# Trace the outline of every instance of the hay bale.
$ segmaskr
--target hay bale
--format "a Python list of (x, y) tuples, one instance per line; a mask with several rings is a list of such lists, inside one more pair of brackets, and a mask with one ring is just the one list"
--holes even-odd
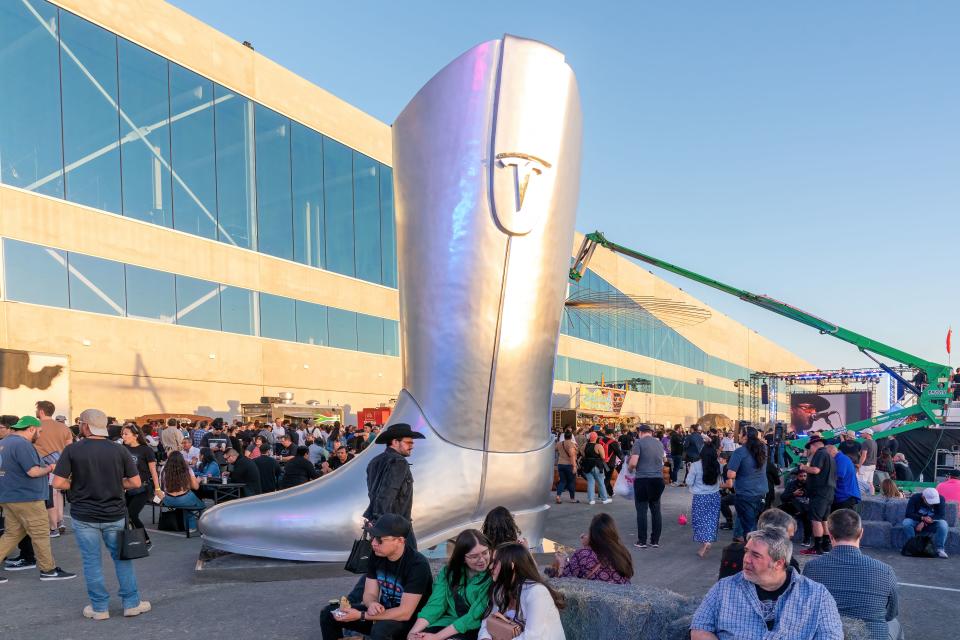
[(891, 498), (886, 501), (883, 519), (891, 523), (894, 527), (901, 525), (905, 517), (906, 509), (908, 500), (904, 498)]
[(882, 497), (870, 496), (865, 496), (859, 506), (859, 513), (863, 521), (881, 521), (885, 520), (886, 499)]
[(692, 615), (699, 601), (668, 590), (638, 585), (617, 585), (603, 582), (566, 578), (551, 581), (551, 585), (566, 597), (566, 607), (561, 613), (561, 620), (568, 640), (621, 640), (624, 629), (631, 629), (630, 637), (639, 640), (658, 640), (675, 637), (679, 631), (689, 636), (689, 620), (685, 629), (677, 629), (676, 624), (679, 618)]
[(860, 619), (845, 617), (841, 617), (844, 636), (844, 640), (870, 640), (871, 636), (868, 632), (864, 622)]
[(893, 526), (889, 522), (883, 521), (862, 521), (864, 533), (860, 544), (865, 547), (882, 548), (889, 548), (891, 545), (891, 533)]

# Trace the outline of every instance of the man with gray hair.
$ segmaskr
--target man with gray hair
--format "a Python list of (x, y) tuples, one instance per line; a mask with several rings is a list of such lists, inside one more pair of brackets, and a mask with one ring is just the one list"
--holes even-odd
[(811, 560), (804, 566), (803, 575), (825, 586), (836, 601), (838, 609), (843, 615), (863, 620), (872, 640), (896, 640), (902, 637), (898, 616), (898, 601), (897, 576), (889, 565), (861, 553), (860, 544), (863, 534), (861, 518), (854, 510), (840, 509), (831, 514), (828, 520), (828, 531), (833, 543), (833, 550), (829, 553)]
[(842, 624), (835, 601), (825, 587), (803, 576), (789, 566), (792, 555), (792, 545), (785, 530), (768, 526), (748, 533), (742, 572), (719, 581), (711, 589), (695, 613), (691, 625), (691, 640), (761, 640), (772, 637), (796, 640), (843, 640)]

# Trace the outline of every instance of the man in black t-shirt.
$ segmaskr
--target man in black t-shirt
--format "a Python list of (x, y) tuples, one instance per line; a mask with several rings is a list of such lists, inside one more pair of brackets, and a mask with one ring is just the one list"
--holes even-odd
[(802, 471), (806, 471), (808, 475), (807, 492), (810, 498), (809, 509), (813, 532), (813, 545), (800, 553), (803, 555), (819, 555), (830, 551), (830, 545), (826, 522), (830, 514), (836, 487), (836, 464), (825, 448), (825, 443), (819, 436), (813, 435), (805, 445), (809, 462), (798, 467)]
[(281, 448), (279, 452), (279, 458), (281, 463), (286, 463), (293, 459), (296, 455), (297, 444), (293, 440), (293, 438), (289, 432), (281, 436), (280, 437), (280, 442)]
[(242, 456), (235, 450), (231, 448), (227, 450), (225, 457), (228, 464), (232, 466), (229, 473), (229, 478), (232, 483), (240, 483), (245, 485), (243, 492), (244, 497), (259, 495), (262, 491), (260, 473), (256, 465), (248, 458)]
[(151, 610), (150, 602), (141, 600), (132, 561), (119, 559), (119, 532), (125, 529), (126, 507), (124, 489), (137, 489), (142, 485), (135, 461), (124, 447), (108, 440), (108, 417), (100, 410), (88, 409), (81, 413), (79, 420), (83, 439), (66, 447), (55, 467), (53, 488), (67, 491), (77, 546), (83, 558), (84, 576), (91, 603), (83, 609), (84, 617), (100, 620), (109, 618), (108, 606), (109, 598), (101, 566), (101, 540), (108, 549), (113, 560), (119, 584), (119, 592), (126, 617), (135, 616)]
[(406, 640), (408, 632), (416, 620), (418, 613), (428, 601), (432, 590), (432, 575), (428, 561), (424, 556), (406, 544), (406, 537), (410, 529), (410, 522), (402, 516), (385, 512), (371, 528), (373, 555), (370, 560), (361, 603), (351, 603), (346, 609), (338, 604), (331, 604), (322, 611), (320, 620), (323, 640), (342, 638), (342, 629), (350, 629), (379, 640)]

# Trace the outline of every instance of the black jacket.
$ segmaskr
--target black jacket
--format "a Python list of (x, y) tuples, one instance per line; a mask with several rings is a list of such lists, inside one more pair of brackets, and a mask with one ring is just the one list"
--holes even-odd
[(266, 455), (262, 455), (252, 459), (252, 462), (258, 470), (261, 492), (263, 493), (276, 491), (278, 487), (278, 481), (281, 475), (281, 467), (278, 461), (273, 457)]
[(246, 485), (244, 489), (244, 497), (256, 495), (261, 493), (260, 475), (257, 466), (249, 459), (245, 457), (238, 457), (230, 473), (230, 481), (234, 483), (241, 483)]
[(283, 469), (283, 475), (280, 481), (280, 489), (284, 489), (300, 485), (317, 478), (319, 474), (314, 466), (310, 461), (303, 457), (298, 456), (287, 462)]
[(406, 458), (388, 447), (385, 451), (374, 458), (367, 467), (367, 486), (369, 505), (362, 516), (374, 522), (381, 514), (390, 513), (401, 515), (410, 520), (411, 516), (413, 495), (413, 478)]

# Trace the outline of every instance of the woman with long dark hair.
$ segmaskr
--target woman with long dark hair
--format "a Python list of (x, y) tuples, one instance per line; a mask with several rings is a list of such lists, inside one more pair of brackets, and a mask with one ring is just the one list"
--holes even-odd
[(565, 636), (558, 611), (564, 607), (564, 597), (546, 584), (526, 546), (514, 542), (503, 544), (495, 549), (491, 569), (492, 584), (490, 601), (478, 634), (478, 640), (493, 640), (488, 628), (492, 617), (496, 616), (505, 618), (507, 622), (519, 625), (523, 629), (520, 638), (540, 638), (554, 640), (564, 640)]
[(721, 468), (713, 442), (707, 442), (701, 450), (700, 459), (691, 464), (687, 477), (687, 484), (692, 495), (691, 516), (694, 541), (702, 543), (697, 553), (703, 559), (709, 551), (713, 542), (717, 540), (719, 514), (721, 501), (719, 492)]
[(621, 584), (628, 584), (634, 573), (632, 558), (620, 539), (619, 532), (613, 519), (608, 513), (599, 513), (593, 517), (588, 532), (580, 536), (582, 547), (575, 551), (567, 561), (559, 553), (557, 560), (557, 576), (562, 577), (570, 577)]
[(727, 466), (727, 487), (735, 489), (734, 504), (736, 511), (736, 523), (734, 533), (734, 542), (743, 542), (746, 534), (756, 529), (756, 523), (763, 506), (768, 487), (766, 473), (767, 445), (760, 439), (758, 430), (748, 426), (741, 434), (741, 447), (734, 451)]
[(482, 533), (489, 540), (491, 547), (494, 549), (507, 542), (521, 542), (521, 544), (525, 544), (521, 537), (521, 531), (515, 521), (510, 511), (502, 506), (498, 506), (489, 511), (482, 525)]
[(456, 539), (452, 553), (446, 566), (441, 569), (434, 583), (430, 598), (418, 615), (417, 620), (407, 636), (411, 640), (476, 640), (488, 604), (491, 582), (489, 570), (492, 553), (490, 542), (479, 530), (469, 529), (460, 533)]
[[(125, 500), (130, 522), (137, 528), (145, 529), (139, 515), (146, 503), (156, 495), (162, 497), (157, 472), (156, 456), (153, 450), (148, 444), (142, 431), (134, 424), (127, 424), (122, 428), (121, 437), (123, 443), (135, 462), (141, 481), (141, 488), (125, 491)], [(152, 544), (147, 534), (146, 539), (148, 547)]]
[[(179, 451), (170, 452), (169, 457), (160, 476), (160, 482), (164, 494), (163, 505), (191, 509), (203, 509), (206, 504), (193, 492), (199, 490), (200, 484), (193, 471), (188, 465)], [(196, 528), (196, 518), (192, 513), (186, 512), (186, 526), (191, 531)]]
[(221, 477), (221, 469), (215, 458), (211, 449), (206, 447), (200, 449), (200, 459), (197, 466), (198, 470), (197, 476), (218, 479)]

